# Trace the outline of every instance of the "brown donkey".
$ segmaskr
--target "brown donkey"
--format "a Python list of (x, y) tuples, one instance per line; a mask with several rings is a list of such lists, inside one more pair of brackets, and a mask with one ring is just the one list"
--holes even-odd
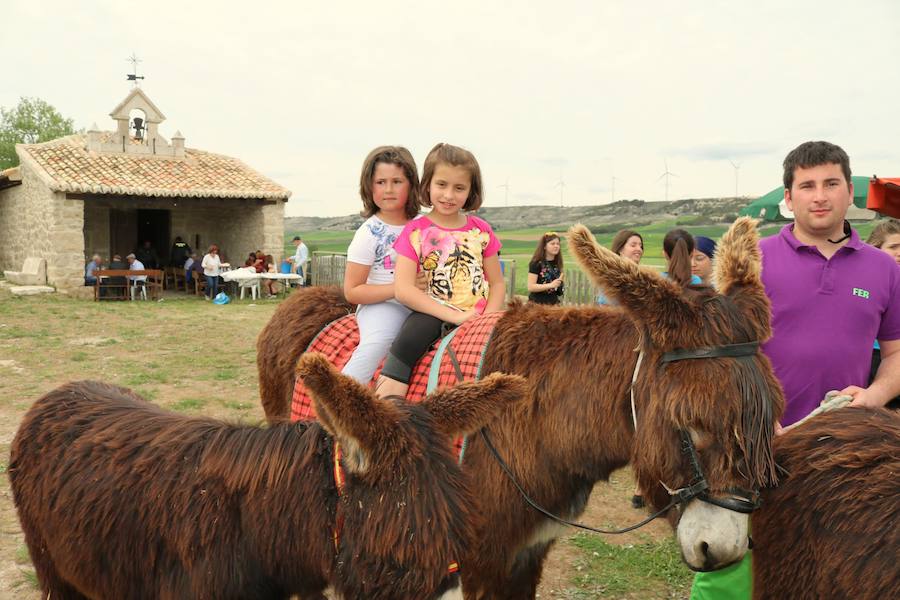
[[(570, 233), (570, 248), (586, 270), (622, 307), (556, 307), (513, 305), (498, 322), (485, 357), (483, 372), (516, 372), (528, 376), (530, 394), (526, 402), (505, 410), (488, 426), (495, 445), (535, 501), (556, 514), (572, 520), (582, 513), (594, 484), (631, 461), (641, 485), (658, 508), (670, 503), (662, 483), (684, 500), (676, 530), (685, 561), (696, 570), (719, 568), (742, 558), (747, 548), (747, 516), (753, 491), (775, 481), (771, 442), (773, 423), (782, 411), (783, 397), (768, 362), (755, 345), (769, 337), (769, 305), (761, 282), (757, 234), (752, 220), (740, 219), (724, 237), (717, 252), (718, 289), (685, 289), (598, 246), (586, 228), (576, 226)], [(533, 599), (547, 552), (564, 528), (526, 505), (479, 437), (471, 438), (462, 469), (476, 486), (476, 542), (462, 558), (463, 591), (469, 599)], [(299, 356), (342, 299), (335, 289), (330, 298), (295, 295), (281, 306), (257, 340), (263, 406), (270, 420), (284, 418), (288, 413), (294, 372), (269, 368), (278, 359), (284, 362)], [(315, 301), (324, 317), (316, 320), (308, 303)], [(631, 387), (635, 392), (636, 431), (632, 422)]]
[[(448, 568), (472, 542), (473, 498), (450, 450), (451, 440), (462, 432), (471, 432), (527, 392), (520, 377), (496, 375), (480, 383), (436, 392), (421, 405), (401, 405), (379, 400), (365, 388), (334, 371), (321, 355), (311, 354), (300, 360), (297, 372), (308, 382), (322, 424), (280, 424), (267, 428), (224, 424), (212, 419), (187, 417), (162, 410), (123, 388), (87, 381), (67, 384), (39, 399), (29, 410), (13, 441), (9, 471), (15, 502), (44, 597), (53, 600), (95, 598), (200, 599), (283, 599), (295, 594), (318, 599), (328, 585), (344, 598), (419, 599), (458, 593), (458, 577)], [(335, 440), (340, 442), (347, 481), (339, 492), (333, 476)]]
[(900, 569), (896, 563), (900, 552), (900, 414), (883, 409), (847, 408), (818, 416), (776, 439), (776, 461), (787, 470), (776, 489), (765, 491), (761, 508), (753, 517), (753, 587), (755, 600), (816, 600), (824, 598), (852, 598), (856, 600), (878, 600), (897, 597), (900, 586)]

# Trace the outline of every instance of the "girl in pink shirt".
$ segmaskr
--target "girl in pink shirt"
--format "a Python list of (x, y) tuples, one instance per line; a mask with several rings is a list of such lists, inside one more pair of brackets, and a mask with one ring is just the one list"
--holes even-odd
[[(500, 243), (487, 222), (466, 212), (480, 208), (483, 198), (480, 168), (474, 156), (465, 149), (442, 143), (434, 147), (425, 160), (421, 188), (422, 204), (433, 208), (430, 212), (409, 222), (394, 244), (398, 256), (395, 277), (395, 297), (413, 311), (404, 324), (389, 351), (377, 388), (379, 396), (405, 396), (414, 365), (440, 335), (444, 323), (456, 326), (477, 314), (502, 310), (505, 299), (505, 286), (499, 262)], [(416, 287), (416, 273), (421, 270), (425, 271), (427, 287), (424, 292)]]

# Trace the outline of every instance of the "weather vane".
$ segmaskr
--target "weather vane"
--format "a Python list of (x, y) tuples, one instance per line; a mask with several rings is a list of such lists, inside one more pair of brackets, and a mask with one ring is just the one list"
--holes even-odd
[(137, 76), (137, 63), (142, 62), (133, 52), (132, 55), (126, 60), (132, 63), (132, 67), (133, 73), (127, 75), (127, 80), (133, 82), (136, 87), (138, 84), (138, 80), (143, 80), (145, 76)]

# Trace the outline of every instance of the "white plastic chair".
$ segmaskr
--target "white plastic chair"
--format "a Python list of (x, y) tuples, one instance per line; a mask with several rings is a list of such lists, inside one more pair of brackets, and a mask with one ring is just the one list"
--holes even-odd
[(141, 299), (145, 301), (147, 300), (147, 287), (146, 282), (140, 281), (132, 280), (130, 288), (130, 296), (132, 301), (134, 301), (137, 293), (140, 293)]
[(260, 279), (258, 278), (242, 278), (238, 280), (238, 285), (240, 289), (240, 299), (244, 300), (245, 290), (250, 289), (251, 299), (256, 300), (260, 295)]

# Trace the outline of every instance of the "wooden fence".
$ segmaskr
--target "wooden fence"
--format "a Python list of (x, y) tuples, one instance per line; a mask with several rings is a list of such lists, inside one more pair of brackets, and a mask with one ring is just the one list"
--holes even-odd
[(565, 284), (562, 304), (569, 305), (594, 304), (599, 293), (599, 288), (595, 286), (588, 276), (579, 269), (565, 269), (565, 273), (564, 280)]
[[(346, 262), (346, 253), (315, 251), (312, 253), (311, 268), (311, 282), (313, 286), (343, 285)], [(514, 260), (501, 259), (501, 266), (507, 290), (507, 298), (511, 298), (515, 294), (516, 276), (516, 265)]]

